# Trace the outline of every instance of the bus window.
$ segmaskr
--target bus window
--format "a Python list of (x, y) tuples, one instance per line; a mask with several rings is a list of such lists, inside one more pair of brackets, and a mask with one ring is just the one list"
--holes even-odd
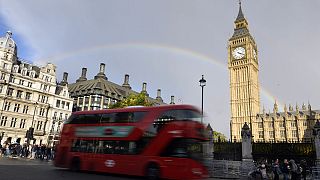
[(126, 123), (137, 122), (139, 121), (144, 117), (145, 113), (146, 112), (120, 112), (115, 114), (115, 122), (118, 123)]
[(99, 123), (101, 116), (102, 115), (96, 114), (85, 114), (81, 115), (83, 114), (77, 115), (74, 114), (70, 116), (66, 123), (71, 124), (92, 124)]
[(103, 123), (113, 123), (115, 120), (114, 114), (115, 115), (114, 113), (109, 113), (107, 114), (102, 114), (100, 122)]

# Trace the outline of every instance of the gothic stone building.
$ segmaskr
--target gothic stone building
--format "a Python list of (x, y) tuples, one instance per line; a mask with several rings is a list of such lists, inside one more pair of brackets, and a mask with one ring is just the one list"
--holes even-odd
[[(93, 110), (108, 109), (110, 105), (115, 104), (115, 103), (124, 99), (131, 93), (137, 94), (138, 92), (132, 90), (129, 81), (129, 75), (125, 74), (124, 83), (121, 85), (116, 84), (108, 80), (105, 74), (105, 63), (100, 63), (100, 69), (96, 76), (92, 79), (88, 80), (86, 76), (87, 72), (87, 68), (82, 68), (82, 72), (80, 77), (76, 81), (76, 83), (70, 84), (69, 87), (70, 96), (74, 99), (73, 107), (73, 111)], [(157, 105), (165, 104), (164, 103), (161, 97), (161, 91), (159, 88), (157, 92), (157, 97), (154, 99), (149, 97), (149, 101)], [(147, 90), (147, 84), (143, 82), (142, 91), (148, 95)], [(175, 97), (171, 96), (171, 104), (175, 103), (174, 102), (174, 98)]]
[(281, 141), (291, 141), (296, 142), (307, 141), (311, 141), (311, 128), (319, 117), (319, 111), (312, 110), (310, 104), (307, 110), (304, 105), (301, 111), (297, 106), (295, 112), (290, 105), (289, 112), (286, 107), (283, 112), (278, 112), (277, 104), (275, 104), (273, 113), (264, 113), (260, 114), (260, 87), (258, 76), (259, 71), (258, 52), (257, 45), (253, 37), (249, 32), (248, 23), (243, 14), (240, 3), (238, 15), (234, 23), (234, 32), (228, 43), (228, 65), (230, 81), (230, 98), (231, 114), (230, 129), (231, 139), (234, 141), (241, 141), (241, 129), (246, 121), (252, 129), (253, 139), (255, 141), (272, 141), (276, 142)]
[(5, 36), (0, 38), (0, 136), (1, 144), (6, 143), (18, 143), (23, 144), (26, 140), (26, 133), (28, 129), (33, 128), (34, 133), (31, 143), (41, 144), (52, 144), (58, 137), (63, 122), (71, 113), (73, 102), (71, 98), (69, 98), (67, 78), (67, 73), (64, 73), (64, 79), (61, 83), (57, 83), (56, 74), (56, 66), (50, 63), (45, 66), (41, 67), (25, 62), (18, 58), (17, 53), (17, 47), (12, 37), (12, 32), (7, 32)]

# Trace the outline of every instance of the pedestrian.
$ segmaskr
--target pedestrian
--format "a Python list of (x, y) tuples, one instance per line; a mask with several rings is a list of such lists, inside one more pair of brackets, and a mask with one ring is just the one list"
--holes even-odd
[(307, 172), (306, 174), (307, 168), (307, 164), (306, 160), (303, 159), (300, 163), (301, 170), (302, 172), (301, 173), (303, 180), (306, 180), (306, 176)]
[(289, 162), (289, 163), (291, 170), (291, 180), (299, 180), (299, 173), (300, 175), (299, 170), (299, 168), (293, 159), (292, 158)]
[(276, 159), (272, 166), (272, 168), (274, 175), (274, 180), (279, 180), (279, 175), (283, 173), (281, 172), (280, 168), (279, 161), (280, 160)]
[(285, 180), (289, 180), (289, 177), (290, 173), (289, 175), (290, 169), (289, 163), (287, 159), (284, 159), (283, 163), (281, 167), (281, 171), (283, 174), (283, 179)]
[(267, 171), (266, 162), (263, 160), (261, 163), (260, 167), (259, 167), (261, 174), (262, 179), (265, 180), (267, 179)]

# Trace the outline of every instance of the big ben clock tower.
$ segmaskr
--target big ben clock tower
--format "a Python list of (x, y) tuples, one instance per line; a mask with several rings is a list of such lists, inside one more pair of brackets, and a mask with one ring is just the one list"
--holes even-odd
[(259, 69), (258, 62), (257, 46), (253, 38), (249, 32), (248, 23), (244, 16), (242, 12), (241, 5), (240, 1), (238, 15), (234, 23), (235, 26), (233, 35), (228, 42), (228, 65), (230, 80), (230, 95), (231, 99), (230, 103), (231, 109), (231, 120), (230, 124), (231, 138), (233, 140), (239, 141), (241, 138), (241, 129), (245, 122), (252, 128), (252, 122), (260, 111), (259, 83), (258, 76)]

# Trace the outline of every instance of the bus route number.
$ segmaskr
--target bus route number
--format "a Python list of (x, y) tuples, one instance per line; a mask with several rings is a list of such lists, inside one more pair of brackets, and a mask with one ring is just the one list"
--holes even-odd
[(110, 167), (114, 167), (116, 163), (115, 162), (114, 160), (106, 160), (105, 162), (105, 166)]

